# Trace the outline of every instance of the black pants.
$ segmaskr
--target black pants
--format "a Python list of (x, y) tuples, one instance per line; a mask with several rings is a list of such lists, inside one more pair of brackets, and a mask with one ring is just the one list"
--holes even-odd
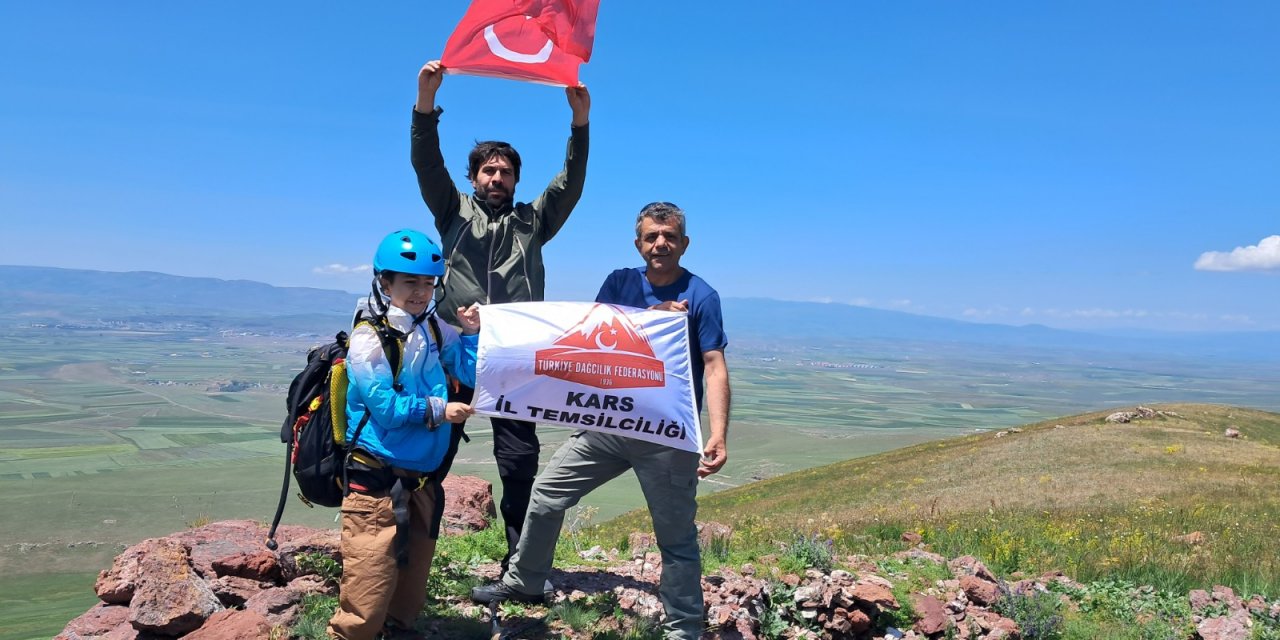
[[(502, 569), (504, 573), (515, 550), (522, 530), (539, 461), (540, 446), (534, 423), (500, 418), (490, 417), (493, 430), (493, 454), (497, 464), (502, 488), (499, 506), (499, 511), (504, 521), (508, 550), (502, 561)], [(437, 475), (442, 480), (451, 468), (463, 432), (462, 428), (455, 428), (450, 448)], [(473, 388), (462, 386), (458, 391), (450, 393), (449, 401), (472, 403), (474, 392)]]

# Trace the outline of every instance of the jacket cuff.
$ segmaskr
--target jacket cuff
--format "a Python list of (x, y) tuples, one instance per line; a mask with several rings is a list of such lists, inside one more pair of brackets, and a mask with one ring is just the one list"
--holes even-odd
[(412, 124), (415, 126), (425, 126), (438, 124), (440, 116), (443, 111), (442, 107), (436, 106), (431, 112), (424, 114), (416, 110), (416, 108), (411, 108), (412, 116)]
[(446, 400), (442, 397), (430, 396), (425, 399), (428, 405), (428, 411), (426, 417), (426, 421), (429, 426), (433, 428), (443, 423), (445, 419), (445, 412)]
[(413, 403), (409, 410), (408, 421), (410, 424), (424, 422), (429, 408), (427, 402), (421, 398), (415, 398)]

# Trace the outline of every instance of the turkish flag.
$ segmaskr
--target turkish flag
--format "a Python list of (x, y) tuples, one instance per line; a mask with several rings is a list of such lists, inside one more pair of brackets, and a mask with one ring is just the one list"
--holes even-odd
[(599, 0), (473, 0), (467, 12), (448, 40), (441, 61), (449, 72), (498, 77), (562, 86), (577, 86), (579, 66), (591, 58)]

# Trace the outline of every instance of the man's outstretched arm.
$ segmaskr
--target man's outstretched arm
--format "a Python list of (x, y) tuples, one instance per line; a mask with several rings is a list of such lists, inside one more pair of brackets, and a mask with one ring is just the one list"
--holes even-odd
[(703, 451), (698, 470), (699, 477), (706, 477), (719, 471), (727, 461), (727, 433), (730, 413), (731, 395), (728, 372), (723, 350), (711, 350), (703, 353), (705, 390), (710, 426), (710, 434)]
[(413, 113), (411, 132), (411, 162), (414, 168), (423, 200), (432, 212), (438, 232), (443, 235), (460, 207), (460, 196), (445, 166), (440, 147), (438, 128), (440, 112), (435, 105), (435, 98), (444, 74), (444, 68), (437, 59), (423, 65), (418, 75), (418, 93)]
[(587, 86), (580, 84), (576, 87), (566, 87), (566, 97), (572, 112), (571, 131), (563, 170), (553, 178), (546, 190), (534, 201), (533, 206), (538, 215), (542, 217), (542, 242), (549, 241), (562, 227), (580, 198), (584, 187), (589, 144), (589, 116), (591, 101)]

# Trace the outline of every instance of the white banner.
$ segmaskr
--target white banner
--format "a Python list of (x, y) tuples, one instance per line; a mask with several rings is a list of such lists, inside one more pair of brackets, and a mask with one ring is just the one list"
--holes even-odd
[(473, 405), (477, 414), (608, 433), (657, 443), (692, 452), (702, 453), (701, 429), (692, 384), (686, 314), (593, 303), (565, 302), (525, 302), (482, 306), (476, 389)]

